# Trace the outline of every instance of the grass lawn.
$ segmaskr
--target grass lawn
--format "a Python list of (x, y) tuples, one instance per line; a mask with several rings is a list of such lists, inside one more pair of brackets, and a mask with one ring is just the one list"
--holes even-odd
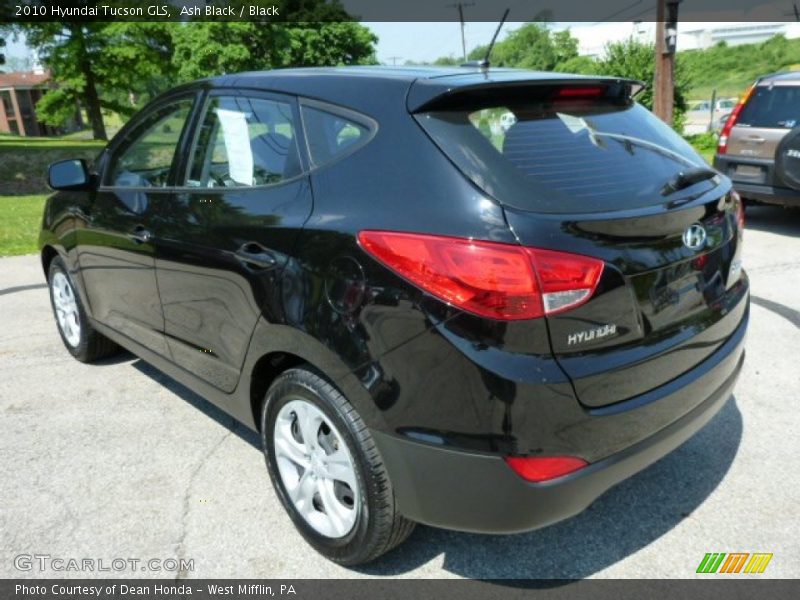
[(46, 183), (47, 168), (50, 163), (67, 158), (94, 158), (104, 146), (104, 142), (87, 141), (59, 138), (29, 138), (0, 134), (0, 256), (18, 255), (35, 252), (42, 213), (44, 200), (50, 192)]
[(39, 195), (11, 196), (0, 196), (0, 256), (7, 256), (33, 253), (37, 251), (37, 240), (43, 212), (43, 207), (46, 194)]

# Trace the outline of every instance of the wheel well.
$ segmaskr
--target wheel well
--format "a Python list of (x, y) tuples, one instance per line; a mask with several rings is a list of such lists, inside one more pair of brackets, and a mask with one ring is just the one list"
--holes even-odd
[(250, 398), (253, 419), (257, 429), (260, 430), (261, 404), (268, 389), (274, 380), (285, 371), (307, 362), (298, 356), (281, 352), (274, 352), (261, 357), (254, 366), (251, 377)]
[(44, 246), (41, 252), (41, 261), (45, 277), (46, 279), (48, 276), (50, 264), (55, 257), (58, 256), (58, 252), (51, 246)]

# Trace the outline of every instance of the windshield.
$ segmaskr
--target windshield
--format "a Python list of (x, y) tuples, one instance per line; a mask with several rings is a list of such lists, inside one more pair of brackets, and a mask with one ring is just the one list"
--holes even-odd
[[(630, 100), (562, 101), (544, 101), (505, 106), (500, 105), (423, 113), (416, 118), (438, 145), (472, 181), (503, 204), (525, 210), (553, 213), (595, 212), (626, 209), (661, 203), (663, 185), (688, 168), (705, 166), (703, 159), (677, 134), (643, 107)], [(712, 189), (715, 184), (709, 180), (695, 184), (686, 194)]]

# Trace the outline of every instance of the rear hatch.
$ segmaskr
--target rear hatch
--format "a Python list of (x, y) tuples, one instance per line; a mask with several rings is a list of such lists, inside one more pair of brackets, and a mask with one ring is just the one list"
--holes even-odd
[(742, 99), (741, 106), (734, 110), (722, 133), (719, 154), (725, 157), (724, 165), (725, 173), (736, 182), (784, 187), (775, 175), (774, 162), (777, 146), (786, 134), (800, 123), (800, 81), (783, 80), (758, 82)]
[(588, 407), (601, 407), (636, 397), (683, 374), (714, 352), (734, 332), (746, 309), (746, 288), (740, 262), (741, 212), (728, 180), (710, 169), (681, 137), (630, 98), (632, 82), (571, 79), (489, 89), (476, 88), (427, 103), (415, 116), (434, 141), (475, 184), (503, 204), (508, 222), (522, 245), (602, 258), (605, 268), (594, 294), (581, 306), (546, 316), (552, 351), (574, 385), (579, 400)]

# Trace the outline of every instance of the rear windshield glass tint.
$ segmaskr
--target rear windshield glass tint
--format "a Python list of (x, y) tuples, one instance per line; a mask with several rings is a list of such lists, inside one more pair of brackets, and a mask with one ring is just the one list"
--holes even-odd
[[(512, 105), (496, 104), (418, 114), (417, 119), (437, 144), (474, 183), (503, 204), (525, 210), (552, 213), (595, 212), (626, 209), (662, 203), (666, 200), (662, 192), (664, 186), (680, 172), (693, 166), (704, 166), (705, 162), (682, 138), (640, 105), (627, 99), (559, 102), (538, 101)], [(709, 180), (682, 191), (677, 197), (710, 190), (716, 184)]]
[(755, 127), (780, 128), (793, 128), (800, 123), (800, 86), (758, 86), (745, 105), (737, 121), (737, 125)]

